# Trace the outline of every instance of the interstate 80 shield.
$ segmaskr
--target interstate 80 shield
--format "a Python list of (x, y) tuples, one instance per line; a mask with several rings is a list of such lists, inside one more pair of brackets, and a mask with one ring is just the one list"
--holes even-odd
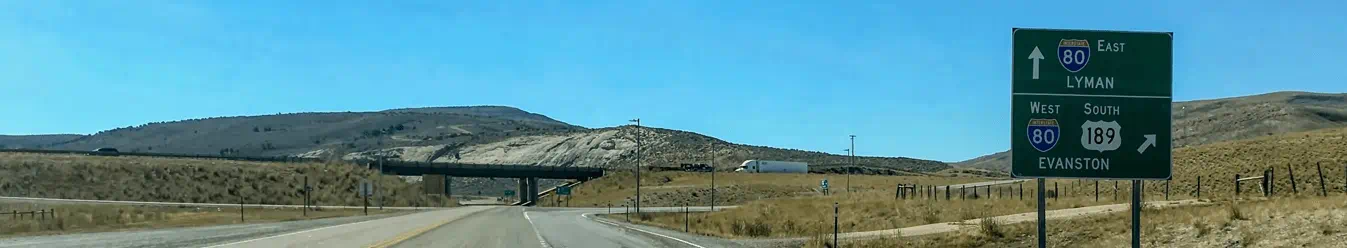
[(1056, 119), (1030, 119), (1027, 128), (1027, 136), (1032, 146), (1037, 150), (1041, 152), (1046, 152), (1054, 148), (1060, 139), (1060, 128)]
[(1059, 43), (1057, 55), (1062, 66), (1067, 70), (1073, 73), (1078, 72), (1088, 64), (1090, 57), (1090, 46), (1088, 40), (1080, 39), (1062, 39)]

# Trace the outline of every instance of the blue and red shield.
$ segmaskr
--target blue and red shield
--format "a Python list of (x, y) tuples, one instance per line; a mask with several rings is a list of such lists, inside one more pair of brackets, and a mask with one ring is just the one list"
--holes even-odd
[(1090, 46), (1088, 40), (1080, 39), (1062, 39), (1059, 43), (1057, 54), (1060, 62), (1065, 69), (1073, 73), (1077, 72), (1084, 68), (1088, 63), (1090, 56)]
[(1030, 119), (1027, 128), (1027, 136), (1032, 146), (1037, 150), (1041, 152), (1046, 152), (1054, 148), (1057, 143), (1060, 139), (1060, 128), (1056, 119)]

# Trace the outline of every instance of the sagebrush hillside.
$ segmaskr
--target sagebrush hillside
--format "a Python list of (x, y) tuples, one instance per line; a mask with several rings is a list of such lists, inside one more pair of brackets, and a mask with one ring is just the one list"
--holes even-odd
[(114, 129), (75, 139), (48, 147), (52, 149), (88, 150), (103, 147), (112, 147), (131, 152), (181, 153), (188, 154), (259, 156), (286, 156), (321, 150), (337, 153), (402, 146), (442, 144), (469, 144), (495, 141), (508, 137), (570, 131), (583, 129), (539, 115), (512, 108), (487, 106), (483, 107), (461, 107), (404, 109), (375, 112), (304, 113), (233, 117), (223, 117), (152, 123), (138, 126)]
[(68, 134), (54, 134), (50, 135), (0, 135), (0, 148), (5, 149), (40, 149), (51, 145), (76, 139), (82, 137), (82, 135)]
[[(1347, 127), (1347, 94), (1335, 94), (1300, 92), (1276, 92), (1261, 95), (1181, 102), (1175, 102), (1172, 107), (1173, 124), (1172, 128), (1174, 147), (1178, 148), (1196, 145), (1328, 128)], [(952, 166), (963, 168), (976, 168), (993, 170), (1008, 171), (1010, 166), (1010, 153), (1005, 151), (956, 163)]]

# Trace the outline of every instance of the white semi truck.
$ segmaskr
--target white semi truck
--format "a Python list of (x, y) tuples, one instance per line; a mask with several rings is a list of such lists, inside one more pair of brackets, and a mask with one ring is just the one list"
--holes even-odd
[(738, 172), (753, 173), (808, 173), (808, 167), (807, 163), (801, 162), (777, 161), (757, 160), (746, 160), (734, 171)]

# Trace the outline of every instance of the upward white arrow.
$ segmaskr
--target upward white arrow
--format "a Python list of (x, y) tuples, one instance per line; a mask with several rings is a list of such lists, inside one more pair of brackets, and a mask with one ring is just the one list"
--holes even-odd
[(1039, 79), (1039, 61), (1045, 58), (1038, 47), (1035, 46), (1028, 58), (1033, 61), (1033, 66), (1032, 79)]

